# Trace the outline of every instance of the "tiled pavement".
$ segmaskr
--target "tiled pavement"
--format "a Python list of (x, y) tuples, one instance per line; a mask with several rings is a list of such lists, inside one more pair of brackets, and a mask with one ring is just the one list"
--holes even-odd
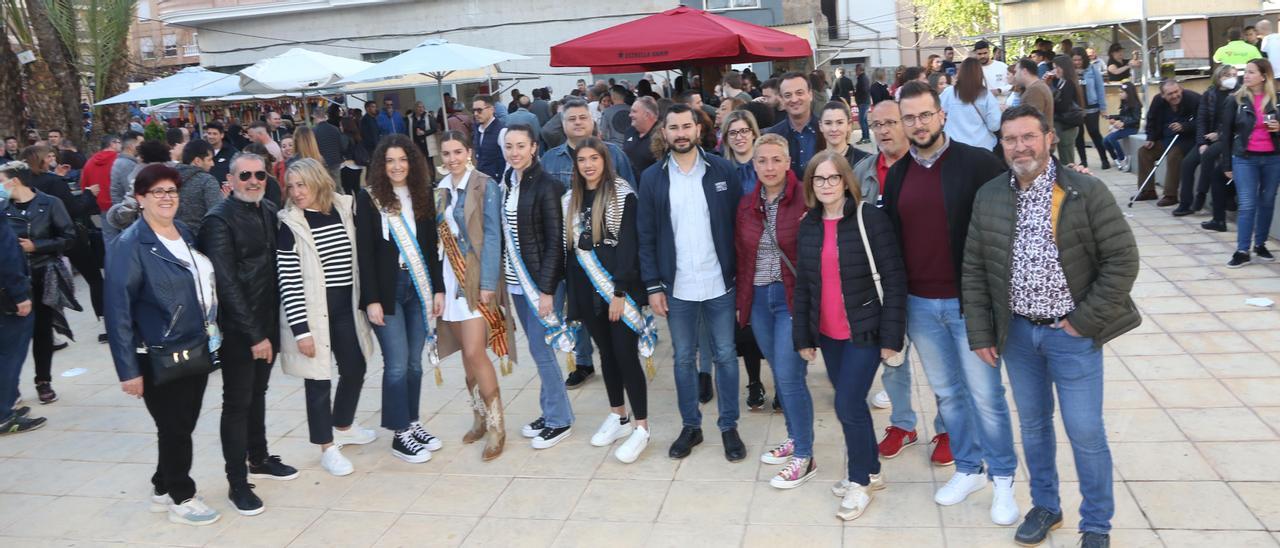
[[(268, 510), (258, 517), (238, 517), (226, 503), (218, 435), (221, 378), (212, 377), (196, 436), (194, 477), (208, 501), (224, 513), (222, 521), (206, 529), (174, 525), (147, 510), (148, 480), (157, 454), (153, 426), (141, 403), (121, 394), (105, 347), (91, 341), (99, 330), (88, 313), (73, 318), (83, 341), (55, 355), (55, 383), (62, 400), (50, 406), (33, 405), (50, 425), (35, 433), (0, 438), (0, 546), (192, 545), (197, 546), (699, 546), (1011, 546), (1012, 529), (993, 526), (988, 519), (989, 488), (956, 507), (938, 508), (930, 497), (953, 469), (931, 467), (924, 443), (883, 464), (889, 485), (859, 520), (843, 524), (833, 514), (838, 502), (827, 489), (842, 471), (842, 439), (831, 406), (832, 391), (818, 363), (809, 379), (815, 398), (818, 478), (793, 491), (777, 491), (766, 484), (775, 467), (760, 464), (754, 455), (786, 435), (781, 415), (744, 412), (740, 429), (753, 457), (736, 464), (725, 463), (716, 435), (684, 461), (669, 460), (664, 452), (679, 430), (667, 343), (659, 351), (659, 371), (649, 390), (654, 437), (648, 451), (633, 465), (623, 465), (587, 441), (608, 408), (600, 379), (571, 394), (579, 424), (572, 437), (551, 450), (534, 452), (519, 437), (518, 424), (536, 417), (539, 383), (529, 362), (501, 381), (508, 408), (508, 447), (501, 459), (481, 463), (479, 445), (463, 446), (459, 438), (471, 423), (457, 358), (446, 361), (443, 386), (425, 383), (422, 416), (446, 445), (426, 464), (408, 465), (389, 455), (386, 431), (374, 445), (346, 448), (357, 473), (336, 479), (319, 470), (318, 451), (307, 443), (302, 382), (276, 372), (269, 395), (268, 426), (272, 451), (304, 471), (295, 482), (257, 482)], [(1142, 253), (1142, 271), (1133, 293), (1144, 315), (1143, 325), (1106, 348), (1106, 419), (1115, 462), (1114, 546), (1276, 546), (1280, 535), (1280, 458), (1280, 365), (1271, 355), (1280, 349), (1280, 312), (1245, 305), (1249, 296), (1280, 300), (1280, 264), (1225, 269), (1234, 234), (1206, 233), (1197, 226), (1203, 217), (1174, 218), (1147, 202), (1127, 210)], [(1069, 446), (1059, 427), (1059, 456), (1067, 526), (1051, 535), (1054, 547), (1075, 545), (1078, 496)], [(357, 419), (368, 427), (378, 425), (380, 370), (371, 364)], [(918, 365), (913, 363), (922, 439), (927, 440), (935, 407)], [(1123, 201), (1134, 176), (1102, 171)], [(1019, 470), (1017, 492), (1024, 511), (1029, 507), (1024, 469)], [(714, 434), (715, 405), (707, 405), (703, 424)], [(35, 399), (28, 370), (23, 375), (28, 405)], [(89, 371), (69, 379), (57, 375), (77, 366)], [(876, 423), (883, 428), (889, 413), (875, 410)]]

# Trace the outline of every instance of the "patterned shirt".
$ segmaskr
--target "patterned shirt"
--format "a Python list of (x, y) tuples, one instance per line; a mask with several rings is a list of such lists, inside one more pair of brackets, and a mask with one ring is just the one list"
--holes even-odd
[(1011, 184), (1017, 196), (1016, 222), (1011, 259), (1010, 306), (1013, 313), (1030, 319), (1057, 319), (1074, 311), (1075, 305), (1061, 265), (1052, 225), (1053, 188), (1056, 182), (1056, 165), (1051, 157), (1045, 171), (1025, 190), (1021, 189), (1015, 176), (1011, 176)]
[[(507, 223), (513, 234), (518, 234), (517, 227), (519, 194), (520, 190), (520, 174), (514, 169), (509, 171), (509, 183), (506, 193), (503, 212)], [(523, 290), (518, 278), (509, 261), (505, 257), (503, 261), (504, 269), (504, 276), (508, 292), (512, 294), (523, 294)], [(515, 257), (519, 258), (519, 242), (517, 237), (514, 241), (514, 249), (508, 248), (506, 253), (513, 253)]]
[(757, 251), (753, 286), (762, 286), (782, 281), (781, 262), (781, 252), (777, 245), (776, 230), (776, 220), (780, 201), (785, 193), (781, 192), (772, 200), (767, 199), (765, 188), (761, 185), (760, 198), (764, 202), (765, 216), (765, 223)]

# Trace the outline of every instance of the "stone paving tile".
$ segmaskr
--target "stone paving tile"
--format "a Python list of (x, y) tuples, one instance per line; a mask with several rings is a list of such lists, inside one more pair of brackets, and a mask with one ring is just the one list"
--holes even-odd
[[(410, 465), (389, 455), (385, 430), (372, 445), (343, 448), (357, 472), (344, 478), (329, 477), (319, 466), (319, 451), (308, 442), (302, 382), (275, 371), (268, 394), (267, 429), (272, 451), (303, 471), (295, 482), (257, 482), (268, 512), (254, 517), (238, 516), (228, 503), (218, 434), (222, 385), (220, 375), (211, 376), (193, 443), (193, 477), (209, 504), (223, 513), (222, 521), (204, 529), (178, 526), (146, 510), (156, 452), (153, 423), (140, 402), (121, 395), (105, 346), (81, 341), (54, 356), (54, 376), (62, 400), (34, 411), (50, 420), (44, 430), (0, 439), (0, 546), (143, 545), (256, 547), (299, 546), (670, 546), (702, 548), (756, 546), (1010, 546), (1014, 528), (993, 527), (988, 517), (989, 487), (951, 508), (934, 505), (933, 494), (954, 472), (928, 463), (936, 407), (918, 359), (912, 360), (913, 398), (921, 443), (881, 466), (889, 488), (876, 494), (864, 516), (846, 524), (833, 515), (839, 503), (828, 488), (845, 473), (842, 436), (821, 362), (814, 365), (809, 380), (815, 403), (816, 478), (794, 490), (776, 491), (766, 483), (779, 467), (761, 464), (756, 456), (787, 436), (782, 415), (743, 411), (739, 429), (750, 453), (741, 463), (726, 463), (715, 427), (716, 404), (702, 405), (706, 442), (681, 462), (666, 457), (666, 448), (679, 432), (669, 344), (664, 338), (657, 355), (659, 375), (649, 383), (652, 442), (640, 460), (627, 466), (587, 441), (608, 410), (600, 378), (569, 394), (578, 420), (573, 435), (555, 448), (535, 452), (518, 433), (519, 425), (538, 416), (539, 381), (529, 363), (500, 379), (509, 424), (506, 453), (494, 462), (481, 462), (482, 444), (462, 445), (459, 440), (472, 421), (457, 357), (443, 362), (444, 384), (424, 383), (422, 420), (446, 445), (426, 464)], [(1175, 218), (1145, 202), (1125, 211), (1140, 243), (1141, 269), (1133, 293), (1144, 325), (1106, 345), (1104, 418), (1115, 464), (1113, 546), (1280, 546), (1280, 360), (1280, 310), (1246, 305), (1245, 298), (1264, 296), (1280, 302), (1280, 264), (1225, 269), (1234, 235), (1201, 232), (1200, 217)], [(1046, 546), (1076, 546), (1080, 495), (1070, 446), (1060, 420), (1055, 420), (1065, 526), (1052, 534)], [(368, 371), (356, 420), (370, 428), (379, 423), (381, 367), (376, 357)], [(1122, 202), (1133, 187), (1132, 175), (1099, 172)], [(1024, 511), (1030, 508), (1026, 470), (1019, 467), (1014, 492)], [(99, 327), (87, 313), (70, 315), (77, 333), (96, 333)], [(889, 410), (872, 409), (877, 433), (888, 425)], [(76, 377), (59, 376), (73, 366), (88, 369)], [(1019, 452), (1018, 414), (1010, 402)], [(772, 376), (765, 374), (766, 389), (773, 395)], [(23, 385), (29, 406), (35, 391)]]

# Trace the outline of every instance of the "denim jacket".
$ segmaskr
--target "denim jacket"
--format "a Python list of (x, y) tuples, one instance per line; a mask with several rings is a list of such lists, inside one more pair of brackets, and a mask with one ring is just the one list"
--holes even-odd
[(1096, 112), (1100, 108), (1105, 107), (1105, 89), (1102, 77), (1092, 66), (1087, 66), (1083, 72), (1084, 87), (1086, 96), (1086, 104), (1089, 112)]
[[(570, 151), (568, 141), (547, 151), (539, 160), (545, 173), (561, 183), (567, 191), (570, 187), (574, 169), (574, 160)], [(618, 145), (606, 142), (616, 174), (631, 184), (633, 188), (637, 188), (637, 181), (628, 157)]]
[[(502, 202), (503, 192), (499, 183), (491, 178), (486, 177), (478, 171), (470, 171), (470, 177), (484, 177), (483, 217), (484, 227), (481, 256), (480, 289), (487, 291), (496, 291), (502, 271), (502, 249), (503, 245), (502, 222)], [(472, 252), (472, 245), (468, 238), (469, 234), (466, 221), (466, 208), (468, 187), (475, 187), (469, 178), (467, 184), (455, 190), (459, 206), (453, 208), (453, 218), (459, 230), (454, 235), (458, 243), (459, 249), (463, 256)], [(447, 193), (447, 185), (442, 179), (439, 188)]]

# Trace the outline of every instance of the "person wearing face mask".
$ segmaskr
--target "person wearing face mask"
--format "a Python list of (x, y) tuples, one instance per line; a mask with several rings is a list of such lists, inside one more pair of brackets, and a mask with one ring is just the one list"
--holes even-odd
[[(1225, 179), (1220, 180), (1224, 169), (1218, 168), (1223, 153), (1230, 145), (1219, 140), (1218, 123), (1234, 105), (1232, 96), (1239, 84), (1238, 71), (1234, 66), (1223, 64), (1214, 71), (1213, 79), (1214, 85), (1209, 86), (1202, 95), (1195, 120), (1196, 130), (1195, 145), (1183, 159), (1181, 180), (1188, 182), (1179, 187), (1179, 205), (1171, 214), (1175, 216), (1185, 216), (1198, 212), (1204, 207), (1208, 193), (1217, 184), (1223, 184), (1222, 197), (1215, 193), (1213, 206), (1214, 216), (1209, 223), (1221, 218), (1222, 231), (1225, 231)], [(1200, 167), (1200, 178), (1195, 177), (1197, 167)], [(1223, 216), (1216, 215), (1220, 209)]]
[(850, 166), (855, 165), (870, 154), (855, 147), (852, 141), (853, 128), (851, 111), (847, 105), (842, 102), (832, 101), (824, 105), (819, 114), (819, 127), (822, 133), (824, 144), (823, 150), (830, 150), (844, 157)]
[[(27, 259), (16, 234), (7, 219), (0, 217), (0, 433), (9, 434), (26, 432), (42, 427), (47, 420), (42, 417), (30, 417), (30, 407), (16, 408), (21, 371), (29, 349), (34, 327), (34, 319), (32, 315), (33, 297)], [(6, 184), (9, 178), (5, 163), (0, 165), (0, 213), (7, 209), (11, 196)], [(13, 166), (15, 170), (24, 164), (19, 163)]]

